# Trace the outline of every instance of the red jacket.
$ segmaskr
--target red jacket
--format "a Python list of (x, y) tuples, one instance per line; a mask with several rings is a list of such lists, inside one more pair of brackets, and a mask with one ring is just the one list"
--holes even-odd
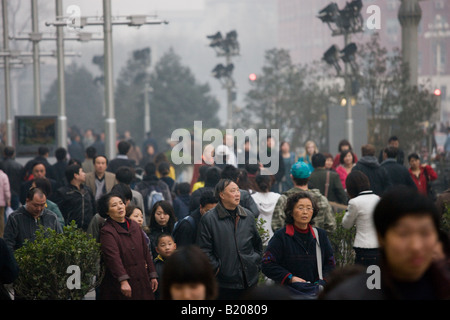
[(120, 281), (124, 280), (128, 280), (132, 291), (132, 299), (137, 300), (154, 300), (150, 278), (157, 278), (157, 274), (153, 263), (152, 258), (141, 227), (135, 222), (126, 218), (129, 224), (128, 231), (113, 220), (108, 218), (100, 231), (100, 240), (103, 260), (105, 264), (106, 270), (104, 278), (99, 289), (100, 290), (99, 299), (110, 300), (115, 300), (128, 299), (121, 293), (120, 286)]
[(420, 172), (418, 177), (413, 174), (410, 167), (409, 170), (410, 174), (417, 187), (419, 192), (425, 195), (428, 195), (427, 184), (427, 175), (430, 182), (437, 179), (437, 174), (433, 169), (431, 166), (427, 165), (424, 167), (420, 166)]

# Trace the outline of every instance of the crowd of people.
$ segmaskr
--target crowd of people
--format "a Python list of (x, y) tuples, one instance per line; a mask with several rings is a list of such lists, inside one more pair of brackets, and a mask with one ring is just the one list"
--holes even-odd
[[(14, 251), (22, 247), (26, 239), (33, 240), (40, 225), (63, 233), (63, 226), (72, 221), (101, 244), (102, 259), (106, 272), (96, 292), (96, 300), (137, 299), (188, 299), (245, 299), (262, 295), (265, 286), (275, 286), (283, 299), (450, 299), (450, 250), (448, 236), (441, 228), (442, 218), (450, 199), (449, 192), (435, 194), (430, 182), (438, 178), (431, 165), (422, 164), (416, 152), (405, 156), (396, 137), (391, 137), (386, 147), (378, 152), (371, 144), (363, 145), (359, 159), (347, 140), (341, 141), (336, 156), (320, 151), (313, 141), (306, 141), (304, 154), (296, 155), (285, 140), (277, 146), (270, 136), (266, 145), (270, 152), (279, 152), (280, 165), (277, 173), (269, 173), (264, 165), (250, 160), (259, 158), (247, 141), (242, 150), (229, 149), (226, 144), (210, 151), (213, 160), (217, 154), (226, 155), (220, 163), (206, 161), (194, 166), (191, 181), (177, 180), (175, 167), (150, 137), (144, 144), (145, 154), (137, 156), (135, 144), (124, 138), (117, 142), (118, 155), (113, 159), (107, 159), (97, 139), (86, 138), (90, 143), (81, 154), (79, 135), (69, 149), (59, 148), (55, 152), (56, 163), (50, 165), (48, 148), (40, 146), (37, 156), (24, 165), (16, 161), (13, 147), (5, 146), (0, 168), (0, 284), (11, 283), (18, 276), (17, 264), (14, 260)], [(353, 245), (356, 269), (337, 268), (330, 238), (337, 228), (336, 213), (344, 211), (342, 227), (348, 229), (357, 227)], [(374, 291), (367, 287), (367, 269), (370, 265), (381, 268), (381, 289)], [(244, 152), (245, 163), (236, 163), (236, 152)], [(142, 176), (136, 173), (138, 168), (144, 169)]]

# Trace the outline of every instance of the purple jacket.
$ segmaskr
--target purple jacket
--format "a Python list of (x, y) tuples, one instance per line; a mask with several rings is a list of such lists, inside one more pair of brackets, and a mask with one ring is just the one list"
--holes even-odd
[(120, 292), (120, 282), (127, 279), (132, 289), (132, 299), (137, 300), (154, 300), (150, 278), (157, 278), (157, 274), (152, 259), (150, 252), (141, 228), (137, 223), (127, 218), (128, 226), (128, 231), (113, 220), (108, 218), (100, 231), (100, 239), (102, 255), (106, 270), (104, 278), (100, 286), (99, 299), (106, 300), (117, 300), (128, 299)]

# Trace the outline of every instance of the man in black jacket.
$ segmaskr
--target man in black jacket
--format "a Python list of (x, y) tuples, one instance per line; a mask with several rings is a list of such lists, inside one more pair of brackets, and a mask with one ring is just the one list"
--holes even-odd
[(54, 197), (54, 201), (58, 206), (65, 220), (65, 224), (70, 224), (73, 219), (78, 227), (86, 231), (92, 218), (96, 212), (96, 204), (94, 196), (91, 189), (88, 186), (84, 185), (85, 179), (85, 174), (81, 166), (74, 164), (68, 166), (66, 169), (66, 178), (69, 184), (58, 189)]
[(391, 186), (390, 178), (385, 168), (380, 166), (379, 162), (375, 156), (375, 148), (372, 144), (367, 144), (362, 146), (362, 157), (355, 165), (352, 170), (358, 170), (363, 172), (369, 179), (371, 188), (374, 193), (380, 196)]
[(215, 272), (219, 287), (219, 299), (239, 299), (244, 292), (257, 284), (260, 270), (262, 254), (262, 241), (256, 227), (256, 223), (252, 214), (246, 209), (239, 205), (240, 195), (239, 188), (236, 183), (228, 179), (221, 179), (214, 190), (219, 202), (215, 208), (204, 214), (200, 220), (197, 239), (197, 244), (208, 256)]
[(25, 205), (20, 207), (9, 215), (5, 228), (4, 238), (9, 248), (13, 251), (21, 247), (26, 239), (33, 241), (35, 238), (35, 233), (39, 228), (40, 225), (55, 230), (60, 233), (62, 232), (62, 228), (55, 213), (52, 212), (46, 209), (46, 197), (43, 191), (37, 188), (30, 189), (26, 196), (26, 201)]
[(130, 143), (126, 141), (120, 141), (118, 145), (118, 152), (119, 154), (113, 159), (109, 162), (107, 169), (108, 172), (116, 173), (117, 169), (122, 166), (130, 167), (131, 168), (135, 168), (136, 164), (134, 160), (128, 158), (127, 154), (131, 147)]
[(386, 147), (383, 151), (383, 155), (384, 160), (381, 164), (381, 167), (385, 168), (390, 179), (392, 187), (399, 185), (405, 185), (412, 188), (412, 189), (417, 190), (417, 187), (410, 175), (409, 170), (403, 165), (397, 162), (398, 149), (395, 147), (389, 146), (391, 147)]

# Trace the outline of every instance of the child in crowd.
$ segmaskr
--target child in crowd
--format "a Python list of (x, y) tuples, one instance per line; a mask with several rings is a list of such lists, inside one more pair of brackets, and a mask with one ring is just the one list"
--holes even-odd
[[(176, 249), (176, 244), (172, 236), (166, 233), (163, 233), (158, 236), (156, 243), (156, 251), (158, 254), (154, 260), (154, 264), (158, 275), (161, 282), (165, 260), (172, 255), (172, 254)], [(159, 290), (158, 289), (155, 293), (155, 297), (158, 301), (160, 297)]]

